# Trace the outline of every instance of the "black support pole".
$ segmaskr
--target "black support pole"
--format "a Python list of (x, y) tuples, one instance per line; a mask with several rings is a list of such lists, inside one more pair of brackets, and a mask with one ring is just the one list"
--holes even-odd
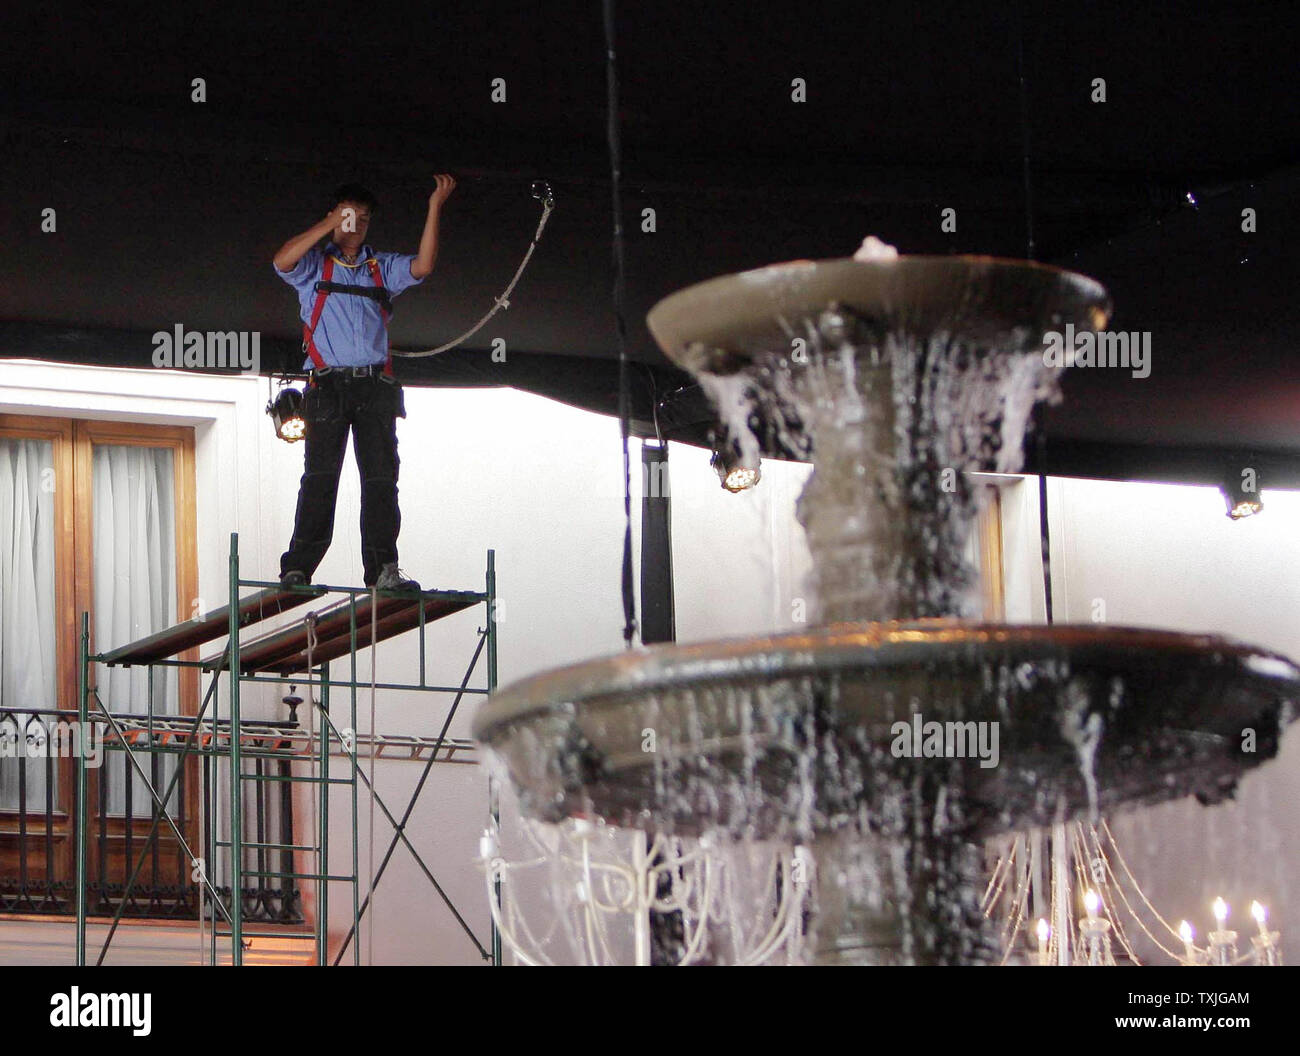
[(671, 541), (668, 447), (647, 442), (642, 445), (643, 492), (641, 540), (641, 639), (643, 644), (675, 641), (675, 622)]

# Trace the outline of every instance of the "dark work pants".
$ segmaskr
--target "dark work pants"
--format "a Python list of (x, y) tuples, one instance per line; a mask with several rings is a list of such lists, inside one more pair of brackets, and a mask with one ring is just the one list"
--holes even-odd
[(303, 415), (305, 422), (304, 474), (301, 479), (294, 531), (289, 549), (281, 557), (281, 574), (293, 569), (302, 570), (310, 580), (329, 547), (333, 531), (337, 489), (350, 430), (361, 481), (361, 511), (360, 522), (365, 586), (374, 585), (384, 564), (398, 561), (397, 541), (400, 525), (397, 491), (398, 461), (395, 418), (405, 416), (401, 386), (378, 376), (353, 377), (340, 371), (327, 374), (305, 392)]

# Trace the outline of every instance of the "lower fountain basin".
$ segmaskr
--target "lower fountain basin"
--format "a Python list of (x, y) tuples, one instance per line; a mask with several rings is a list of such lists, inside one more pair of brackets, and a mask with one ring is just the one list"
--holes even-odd
[[(1300, 699), (1300, 668), (1284, 658), (1215, 636), (1096, 626), (1003, 626), (928, 620), (905, 623), (841, 623), (773, 637), (648, 647), (539, 674), (496, 692), (476, 715), (473, 733), (505, 767), (525, 815), (547, 821), (598, 816), (612, 824), (687, 835), (722, 830), (746, 837), (808, 839), (855, 824), (889, 835), (915, 813), (899, 807), (899, 796), (948, 813), (943, 825), (970, 838), (1190, 795), (1208, 803), (1230, 796), (1241, 774), (1272, 757)], [(941, 755), (926, 754), (937, 746), (929, 723), (944, 724)]]

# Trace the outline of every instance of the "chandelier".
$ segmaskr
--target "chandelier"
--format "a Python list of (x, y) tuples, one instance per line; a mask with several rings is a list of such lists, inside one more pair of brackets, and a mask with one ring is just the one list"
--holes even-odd
[[(573, 959), (588, 965), (798, 964), (807, 952), (813, 858), (807, 848), (774, 841), (733, 841), (709, 834), (696, 838), (670, 837), (607, 825), (600, 819), (573, 818), (556, 825), (520, 818), (519, 830), (528, 850), (519, 858), (504, 857), (497, 828), (488, 829), (480, 841), (479, 856), (493, 918), (504, 944), (523, 965), (551, 965)], [(1281, 933), (1270, 929), (1266, 907), (1256, 900), (1249, 909), (1257, 929), (1243, 953), (1238, 932), (1227, 927), (1232, 908), (1220, 897), (1211, 906), (1214, 924), (1201, 946), (1189, 921), (1171, 924), (1141, 889), (1104, 818), (1097, 823), (1075, 822), (1010, 836), (991, 849), (992, 871), (980, 905), (998, 936), (999, 963), (1043, 966), (1144, 964), (1133, 939), (1139, 931), (1172, 963), (1183, 965), (1282, 965)]]
[[(1043, 966), (1143, 964), (1130, 935), (1139, 930), (1170, 962), (1185, 966), (1282, 965), (1281, 932), (1269, 930), (1266, 907), (1254, 900), (1249, 910), (1258, 930), (1246, 952), (1239, 952), (1239, 933), (1226, 926), (1232, 910), (1221, 896), (1211, 906), (1215, 925), (1206, 935), (1207, 945), (1197, 945), (1195, 928), (1186, 919), (1173, 926), (1144, 893), (1125, 860), (1105, 819), (1097, 823), (1075, 822), (1008, 838), (1002, 842), (982, 904), (986, 917), (1000, 921), (1002, 963), (1025, 963)], [(1033, 904), (1045, 910), (1029, 930), (1031, 896)]]
[[(797, 964), (804, 944), (811, 858), (806, 849), (769, 842), (730, 842), (707, 834), (696, 838), (667, 837), (578, 818), (554, 825), (520, 818), (520, 827), (529, 852), (511, 862), (502, 856), (496, 829), (488, 829), (479, 844), (492, 915), (504, 943), (523, 965), (557, 964), (557, 950), (588, 965), (725, 963), (738, 965)], [(498, 884), (504, 892), (499, 904), (495, 894)], [(535, 920), (546, 920), (544, 929), (533, 925)]]

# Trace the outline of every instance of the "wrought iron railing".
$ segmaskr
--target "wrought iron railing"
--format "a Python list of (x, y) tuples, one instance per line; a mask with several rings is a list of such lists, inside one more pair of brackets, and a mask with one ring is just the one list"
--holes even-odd
[[(0, 709), (0, 914), (69, 915), (75, 912), (73, 852), (76, 826), (73, 780), (75, 743), (76, 711)], [(199, 898), (196, 865), (172, 832), (121, 745), (100, 743), (95, 795), (89, 801), (87, 896), (91, 915), (154, 919), (197, 919)], [(253, 848), (244, 852), (251, 875), (241, 891), (244, 920), (272, 924), (299, 924), (304, 920), (298, 887), (265, 874), (291, 874), (294, 825), (290, 756), (276, 757), (273, 744), (254, 744), (244, 768), (257, 779), (247, 782), (244, 823)], [(173, 821), (197, 853), (214, 844), (210, 827), (214, 819), (222, 830), (229, 820), (215, 817), (213, 806), (225, 803), (225, 796), (214, 795), (212, 758), (196, 754), (184, 759), (179, 752), (137, 751), (136, 757), (160, 797), (180, 766), (168, 803)], [(131, 728), (131, 747), (146, 747), (150, 731), (139, 729), (140, 716), (114, 715), (124, 728)], [(228, 904), (231, 888), (220, 884), (220, 870), (210, 870), (216, 891)], [(289, 731), (297, 723), (281, 723)]]

